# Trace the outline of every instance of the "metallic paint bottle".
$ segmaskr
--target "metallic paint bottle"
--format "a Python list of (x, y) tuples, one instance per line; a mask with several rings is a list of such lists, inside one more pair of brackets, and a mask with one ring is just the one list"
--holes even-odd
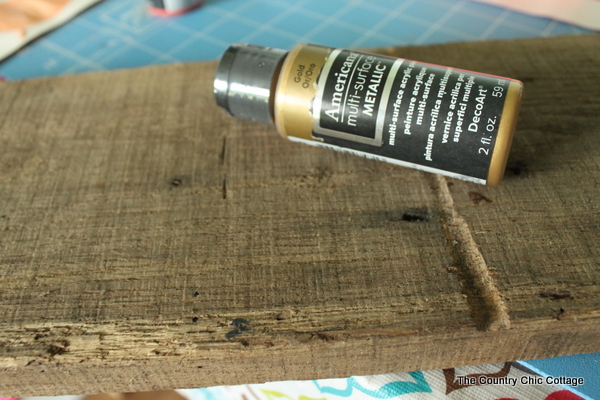
[(246, 44), (234, 44), (226, 51), (218, 66), (214, 87), (217, 103), (235, 117), (274, 124), (279, 132), (291, 140), (347, 152), (387, 162), (483, 184), (496, 185), (502, 180), (521, 101), (522, 83), (513, 79), (367, 53), (303, 44), (288, 52), (282, 50)]

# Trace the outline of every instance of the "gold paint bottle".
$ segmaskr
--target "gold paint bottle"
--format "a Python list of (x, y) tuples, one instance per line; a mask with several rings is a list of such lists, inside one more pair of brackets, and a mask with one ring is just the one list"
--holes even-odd
[(522, 83), (512, 79), (373, 54), (304, 44), (297, 46), (288, 53), (282, 50), (246, 44), (234, 44), (226, 51), (218, 66), (214, 87), (217, 103), (238, 118), (274, 124), (279, 132), (291, 140), (347, 152), (375, 159), (482, 184), (496, 185), (502, 180), (521, 101)]

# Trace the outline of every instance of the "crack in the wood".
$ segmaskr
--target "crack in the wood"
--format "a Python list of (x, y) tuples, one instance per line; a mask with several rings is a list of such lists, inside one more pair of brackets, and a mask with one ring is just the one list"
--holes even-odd
[[(227, 137), (223, 136), (222, 146), (220, 156), (219, 155), (220, 164), (223, 165), (225, 164), (226, 150), (227, 141)], [(222, 181), (222, 197), (223, 199), (227, 199), (227, 178), (225, 174)]]
[(223, 165), (225, 161), (226, 143), (226, 136), (224, 136), (223, 139), (221, 152), (219, 158), (221, 165)]
[(485, 260), (478, 246), (473, 237), (469, 226), (465, 220), (456, 210), (446, 179), (440, 175), (431, 175), (431, 186), (436, 197), (441, 214), (441, 223), (443, 231), (451, 248), (454, 266), (457, 270), (473, 319), (478, 329), (487, 331), (510, 328), (510, 320), (508, 311)]

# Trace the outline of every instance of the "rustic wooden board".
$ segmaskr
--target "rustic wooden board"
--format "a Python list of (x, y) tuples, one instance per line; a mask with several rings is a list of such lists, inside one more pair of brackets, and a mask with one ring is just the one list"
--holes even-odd
[(383, 49), (384, 53), (524, 79), (525, 98), (505, 181), (500, 187), (484, 187), (289, 142), (277, 136), (273, 128), (233, 120), (213, 104), (212, 83), (215, 63), (184, 64), (7, 83), (0, 90), (0, 394), (17, 396), (194, 387), (291, 379), (308, 379), (426, 369), (600, 351), (600, 155), (600, 36), (589, 36)]

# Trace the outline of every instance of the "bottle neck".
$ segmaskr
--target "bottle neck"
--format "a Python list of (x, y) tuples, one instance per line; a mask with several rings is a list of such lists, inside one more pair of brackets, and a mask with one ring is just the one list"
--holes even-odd
[(219, 63), (214, 83), (214, 91), (217, 104), (237, 118), (259, 122), (268, 123), (273, 123), (273, 94), (275, 89), (277, 76), (287, 52), (283, 50), (248, 44), (234, 44), (227, 49)]

